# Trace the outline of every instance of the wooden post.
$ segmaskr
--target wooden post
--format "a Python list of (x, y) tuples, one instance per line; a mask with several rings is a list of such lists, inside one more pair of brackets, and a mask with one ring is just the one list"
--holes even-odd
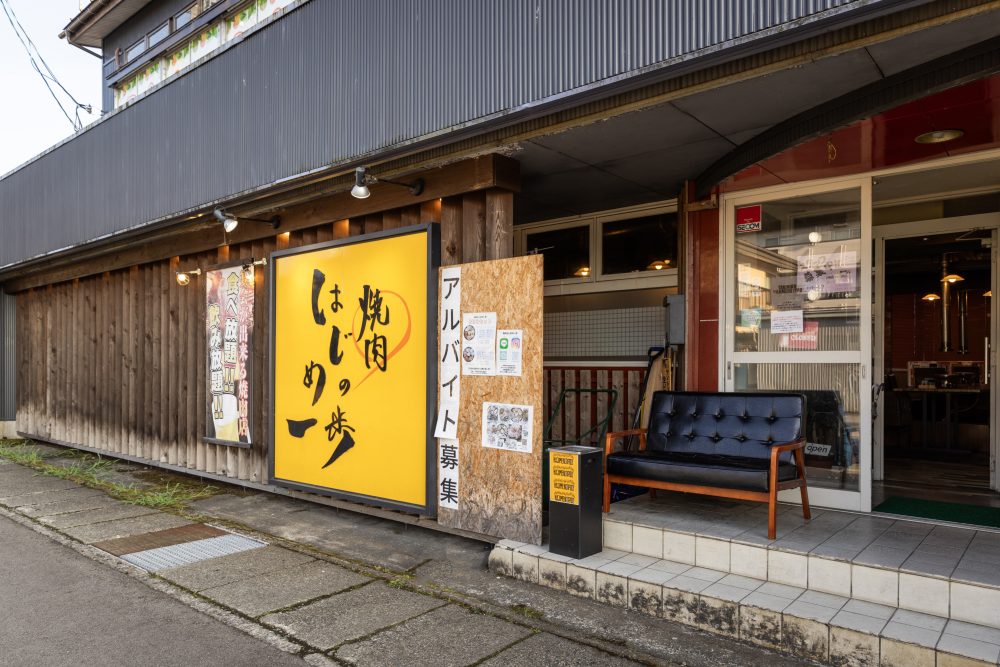
[(486, 192), (486, 225), (485, 229), (486, 239), (486, 259), (501, 259), (513, 257), (513, 193), (507, 190), (491, 189)]
[(462, 262), (474, 262), (486, 259), (485, 217), (486, 213), (485, 198), (484, 193), (472, 193), (462, 196)]
[(463, 203), (461, 197), (451, 197), (443, 200), (440, 210), (441, 238), (441, 263), (446, 266), (461, 263), (463, 259)]

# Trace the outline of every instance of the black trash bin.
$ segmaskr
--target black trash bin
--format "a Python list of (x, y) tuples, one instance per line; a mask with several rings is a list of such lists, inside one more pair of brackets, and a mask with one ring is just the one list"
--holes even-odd
[(582, 558), (602, 551), (602, 520), (603, 468), (602, 463), (603, 451), (597, 447), (579, 446), (568, 446), (549, 449), (549, 510), (550, 552), (573, 558)]

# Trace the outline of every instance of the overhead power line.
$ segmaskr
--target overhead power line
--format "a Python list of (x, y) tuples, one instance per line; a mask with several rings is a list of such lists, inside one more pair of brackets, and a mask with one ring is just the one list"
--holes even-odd
[[(82, 123), (79, 113), (81, 109), (92, 114), (92, 106), (83, 104), (76, 99), (57, 78), (48, 65), (26, 31), (21, 24), (9, 3), (8, 0), (0, 0), (0, 4), (16, 36), (26, 51), (33, 69), (38, 73), (47, 89), (64, 115), (76, 131), (82, 128)], [(52, 86), (52, 82), (74, 103), (72, 118)]]

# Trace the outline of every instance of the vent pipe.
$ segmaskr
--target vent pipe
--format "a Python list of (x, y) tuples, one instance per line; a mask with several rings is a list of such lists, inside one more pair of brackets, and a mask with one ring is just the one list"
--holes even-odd
[(951, 284), (943, 278), (949, 275), (947, 257), (944, 255), (941, 262), (942, 270), (942, 279), (941, 283), (942, 289), (942, 351), (947, 352), (951, 351), (950, 330), (950, 292)]
[(968, 290), (963, 290), (958, 294), (959, 317), (959, 346), (958, 353), (964, 355), (969, 353), (967, 342), (967, 318)]

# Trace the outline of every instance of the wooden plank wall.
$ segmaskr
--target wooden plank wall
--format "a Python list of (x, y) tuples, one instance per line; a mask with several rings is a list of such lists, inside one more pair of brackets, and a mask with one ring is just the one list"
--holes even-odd
[[(332, 220), (316, 226), (271, 237), (30, 289), (17, 294), (17, 428), (20, 433), (69, 445), (79, 445), (252, 482), (267, 482), (266, 384), (268, 376), (269, 292), (264, 269), (256, 271), (255, 326), (253, 345), (252, 448), (246, 449), (204, 443), (206, 398), (203, 276), (193, 277), (189, 285), (181, 288), (175, 281), (176, 270), (204, 269), (223, 262), (266, 257), (271, 251), (424, 222), (442, 223), (442, 263), (493, 258), (492, 253), (510, 257), (512, 245), (511, 192), (488, 190), (433, 201), (350, 220)], [(478, 211), (492, 211), (492, 227), (486, 228), (487, 216)], [(475, 247), (465, 248), (462, 238), (474, 239)]]

